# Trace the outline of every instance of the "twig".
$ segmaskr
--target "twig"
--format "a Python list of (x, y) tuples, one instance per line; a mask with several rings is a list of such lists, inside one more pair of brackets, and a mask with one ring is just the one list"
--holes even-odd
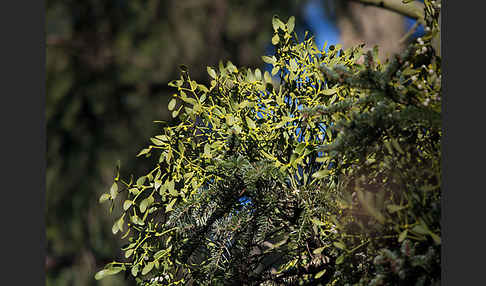
[(415, 23), (409, 30), (399, 41), (400, 44), (403, 44), (415, 31), (418, 27), (420, 23), (418, 22), (420, 21), (416, 21)]
[(422, 24), (424, 24), (424, 4), (416, 2), (405, 4), (400, 0), (349, 0), (371, 6), (379, 7), (395, 12), (404, 16), (409, 17), (415, 19)]

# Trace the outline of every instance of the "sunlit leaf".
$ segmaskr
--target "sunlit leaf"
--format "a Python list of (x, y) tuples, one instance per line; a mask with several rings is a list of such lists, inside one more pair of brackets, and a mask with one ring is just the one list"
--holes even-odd
[(110, 199), (112, 197), (110, 196), (112, 195), (105, 193), (101, 195), (99, 199), (99, 202), (102, 203)]
[(276, 33), (272, 38), (271, 40), (273, 45), (277, 45), (279, 43), (280, 39), (278, 35)]
[(248, 125), (249, 128), (254, 129), (256, 128), (256, 125), (254, 121), (248, 117), (246, 117), (246, 121)]
[(287, 27), (288, 33), (289, 33), (293, 32), (295, 25), (295, 17), (293, 16), (291, 16), (288, 21), (287, 23)]
[(213, 79), (217, 79), (217, 75), (215, 71), (210, 67), (208, 65), (207, 70), (208, 73)]
[(336, 259), (335, 264), (339, 265), (340, 264), (344, 262), (344, 258), (345, 258), (344, 254), (340, 256)]
[(177, 98), (172, 98), (169, 103), (168, 105), (168, 109), (171, 111), (175, 108), (177, 100), (175, 99)]
[(320, 271), (315, 275), (315, 277), (313, 278), (318, 279), (323, 276), (326, 272), (328, 270), (324, 269)]
[(402, 242), (405, 238), (406, 239), (408, 232), (408, 230), (403, 230), (405, 231), (401, 232), (398, 238), (398, 242)]
[(112, 199), (115, 199), (117, 197), (118, 191), (118, 186), (116, 182), (114, 182), (111, 187), (110, 190), (110, 194)]
[(329, 170), (325, 169), (324, 169), (322, 170), (321, 170), (317, 172), (316, 172), (311, 176), (314, 178), (315, 178), (319, 179), (324, 177), (328, 175), (329, 174)]
[(118, 268), (104, 269), (100, 271), (95, 274), (95, 279), (98, 280), (105, 278), (103, 277), (114, 275), (118, 273), (124, 269), (120, 267), (116, 267)]
[(173, 210), (173, 207), (177, 200), (177, 198), (173, 198), (175, 199), (172, 199), (170, 203), (166, 206), (166, 212), (169, 212)]
[(142, 275), (146, 275), (148, 273), (154, 268), (154, 263), (152, 262), (150, 262), (146, 264), (144, 268), (143, 268), (141, 273)]

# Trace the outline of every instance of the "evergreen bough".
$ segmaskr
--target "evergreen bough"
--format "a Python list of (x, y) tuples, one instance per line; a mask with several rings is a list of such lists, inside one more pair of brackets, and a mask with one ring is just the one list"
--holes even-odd
[(110, 191), (100, 197), (100, 202), (108, 201), (122, 209), (112, 229), (114, 234), (121, 233), (128, 242), (124, 248), (125, 262), (111, 262), (95, 275), (97, 279), (123, 271), (141, 285), (440, 285), (440, 247), (441, 243), (440, 208), (441, 69), (439, 57), (430, 42), (439, 33), (437, 5), (425, 0), (425, 20), (429, 31), (422, 39), (412, 42), (404, 52), (383, 63), (378, 62), (377, 48), (364, 53), (362, 45), (345, 51), (338, 45), (319, 49), (310, 36), (300, 41), (294, 31), (294, 17), (283, 23), (277, 16), (273, 18), (275, 56), (263, 56), (263, 61), (272, 65), (272, 72), (238, 68), (229, 62), (207, 70), (211, 79), (209, 87), (192, 81), (185, 67), (181, 67), (181, 78), (170, 83), (177, 91), (168, 107), (175, 119), (172, 123), (161, 122), (160, 134), (150, 138), (151, 144), (137, 155), (156, 158), (154, 169), (139, 178), (121, 179), (118, 168)]

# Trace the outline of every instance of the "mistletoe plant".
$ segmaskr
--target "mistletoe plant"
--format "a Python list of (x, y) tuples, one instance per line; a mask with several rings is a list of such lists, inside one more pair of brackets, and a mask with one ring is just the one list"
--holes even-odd
[(211, 79), (209, 87), (193, 81), (184, 66), (181, 70), (181, 78), (170, 83), (176, 91), (168, 106), (174, 119), (171, 123), (160, 122), (160, 133), (150, 138), (151, 144), (137, 155), (155, 159), (154, 169), (136, 179), (123, 180), (117, 170), (111, 190), (100, 197), (100, 202), (111, 202), (111, 210), (118, 206), (121, 213), (112, 228), (114, 234), (121, 233), (128, 243), (123, 247), (125, 260), (111, 262), (95, 275), (97, 279), (123, 271), (139, 285), (427, 285), (440, 283), (440, 94), (440, 60), (430, 43), (438, 31), (438, 7), (425, 0), (425, 20), (429, 28), (426, 37), (410, 44), (407, 50), (384, 63), (378, 62), (377, 49), (365, 52), (362, 46), (344, 50), (339, 45), (319, 48), (310, 36), (300, 41), (294, 31), (294, 17), (283, 23), (277, 16), (273, 20), (275, 55), (262, 57), (263, 61), (273, 66), (271, 72), (238, 68), (230, 62), (206, 69)]

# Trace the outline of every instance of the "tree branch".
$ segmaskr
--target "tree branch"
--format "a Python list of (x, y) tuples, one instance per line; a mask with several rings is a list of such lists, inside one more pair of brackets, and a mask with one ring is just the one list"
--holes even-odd
[(415, 23), (409, 30), (399, 41), (400, 44), (405, 43), (410, 36), (413, 35), (413, 34), (418, 27), (420, 23), (418, 22), (420, 21), (416, 21)]
[(422, 24), (424, 24), (424, 6), (422, 3), (414, 2), (406, 4), (402, 3), (402, 0), (349, 0), (356, 2), (366, 5), (374, 6), (383, 8), (397, 13), (410, 18), (416, 19)]

